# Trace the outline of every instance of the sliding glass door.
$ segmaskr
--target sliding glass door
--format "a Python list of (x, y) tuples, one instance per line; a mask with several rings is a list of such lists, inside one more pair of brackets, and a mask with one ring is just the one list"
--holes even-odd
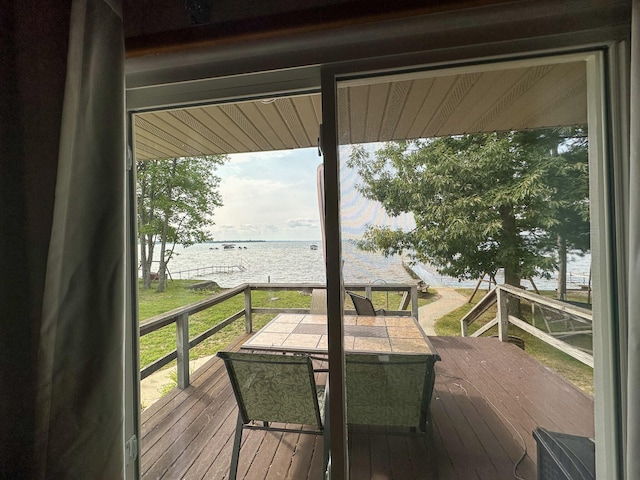
[[(316, 197), (315, 162), (324, 164), (321, 198), (327, 298), (331, 465), (331, 478), (421, 478), (438, 469), (442, 478), (460, 478), (479, 470), (489, 478), (502, 478), (514, 468), (527, 477), (535, 473), (533, 428), (561, 426), (563, 433), (594, 437), (594, 408), (602, 412), (599, 423), (613, 422), (615, 380), (603, 374), (613, 366), (612, 317), (615, 292), (611, 183), (602, 101), (602, 54), (589, 52), (433, 67), (389, 58), (206, 80), (130, 91), (133, 163), (205, 155), (225, 155), (267, 153), (253, 171), (267, 173), (275, 164), (282, 177), (291, 172), (275, 156), (303, 149), (299, 162), (314, 166), (313, 180), (304, 186)], [(355, 350), (351, 302), (345, 300), (345, 284), (359, 284), (376, 309), (392, 310), (405, 304), (405, 318), (413, 317), (422, 334), (403, 344), (425, 343), (440, 359), (431, 378), (425, 375), (420, 400), (423, 416), (415, 429), (402, 425), (350, 424), (344, 351)], [(448, 320), (427, 305), (457, 287), (468, 297), (483, 278), (569, 304), (565, 309), (552, 302), (508, 293), (510, 299), (473, 324), (467, 334), (482, 330), (485, 337), (519, 337), (510, 343), (491, 338), (460, 338), (459, 311)], [(407, 310), (404, 297), (394, 297), (384, 288), (405, 283), (420, 288), (419, 309)], [(225, 192), (233, 199), (248, 191), (254, 198), (246, 207), (259, 210), (264, 203), (252, 183), (237, 183)], [(301, 203), (296, 195), (272, 182), (268, 193), (281, 192), (270, 213)], [(299, 228), (310, 214), (264, 223), (264, 233), (278, 227)], [(130, 188), (130, 248), (137, 251), (135, 188)], [(138, 280), (138, 259), (132, 261), (131, 283), (153, 281), (149, 273), (158, 273), (158, 263)], [(371, 322), (388, 333), (407, 326), (375, 317)], [(156, 433), (153, 458), (173, 450)], [(230, 442), (216, 451), (216, 462), (229, 463)], [(142, 436), (142, 475), (157, 467), (145, 462), (146, 439)], [(591, 311), (591, 324), (584, 323), (572, 307)], [(556, 349), (583, 352), (588, 365)], [(494, 327), (490, 324), (504, 306), (506, 323)], [(224, 253), (209, 245), (201, 251), (211, 256)], [(216, 229), (217, 240), (240, 240), (238, 236), (226, 238)], [(316, 158), (316, 142), (320, 142), (323, 158)], [(535, 401), (549, 401), (543, 412)], [(603, 370), (593, 382), (593, 367)], [(267, 274), (258, 281), (278, 281)], [(566, 398), (555, 392), (555, 387), (570, 395)], [(144, 356), (136, 351), (130, 362)]]
[[(594, 412), (615, 385), (594, 381), (593, 370), (611, 362), (610, 338), (615, 292), (610, 288), (615, 257), (610, 214), (613, 208), (604, 180), (609, 174), (601, 101), (602, 75), (600, 53), (579, 53), (437, 68), (405, 66), (376, 71), (376, 61), (323, 69), (323, 140), (327, 210), (327, 280), (330, 334), (329, 352), (332, 399), (332, 478), (375, 476), (417, 478), (436, 468), (455, 479), (477, 470), (499, 478), (515, 469), (525, 475), (535, 475), (535, 458), (519, 453), (536, 451), (532, 429), (539, 427), (588, 438), (595, 437)], [(519, 385), (499, 361), (494, 365), (474, 351), (485, 368), (473, 379), (458, 355), (460, 348), (472, 348), (474, 340), (433, 340), (443, 361), (437, 364), (433, 397), (422, 404), (431, 407), (434, 445), (373, 431), (349, 427), (349, 393), (345, 386), (345, 321), (343, 317), (343, 286), (353, 272), (355, 256), (367, 250), (382, 253), (404, 265), (435, 291), (465, 287), (468, 298), (484, 280), (533, 293), (529, 296), (509, 295), (509, 314), (520, 318), (501, 327), (489, 324), (496, 314), (483, 316), (471, 331), (482, 330), (484, 337), (500, 336), (522, 346), (526, 354), (509, 359), (515, 369), (544, 364), (555, 372), (548, 378), (530, 378), (527, 385)], [(460, 335), (459, 315), (453, 323), (419, 315), (417, 320), (428, 335)], [(530, 388), (547, 404), (543, 413), (535, 404), (519, 401), (506, 413), (495, 406), (511, 397), (524, 398)], [(502, 460), (482, 456), (493, 443), (500, 445)], [(426, 452), (425, 456), (407, 458), (397, 452), (406, 448)], [(492, 387), (492, 382), (503, 375), (511, 387)], [(391, 282), (371, 273), (364, 282)], [(474, 452), (475, 465), (457, 449)], [(518, 442), (501, 440), (505, 428)], [(474, 425), (481, 417), (487, 428), (480, 432)], [(572, 392), (566, 398), (553, 388)], [(478, 338), (477, 345), (484, 345), (490, 339)], [(548, 306), (547, 297), (558, 301)]]

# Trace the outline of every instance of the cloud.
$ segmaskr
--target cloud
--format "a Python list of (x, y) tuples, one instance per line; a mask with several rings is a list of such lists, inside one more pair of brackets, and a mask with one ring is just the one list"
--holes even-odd
[(259, 232), (260, 229), (255, 225), (249, 224), (236, 225), (224, 224), (226, 225), (221, 225), (214, 227), (214, 231), (215, 230), (230, 232), (242, 231), (247, 232)]
[(303, 228), (318, 228), (320, 224), (319, 220), (306, 218), (305, 219), (299, 218), (297, 219), (290, 219), (286, 221), (287, 227), (292, 229)]
[(260, 161), (271, 160), (275, 159), (286, 158), (290, 156), (294, 150), (281, 150), (279, 151), (251, 152), (232, 154), (229, 155), (230, 162), (238, 164), (244, 163), (248, 163), (256, 161)]
[[(321, 236), (316, 180), (316, 169), (322, 159), (318, 157), (316, 149), (238, 154), (231, 155), (228, 163), (220, 167), (217, 173), (221, 179), (220, 190), (224, 206), (216, 209), (213, 220), (216, 224), (210, 227), (213, 236), (218, 239), (319, 240)], [(391, 219), (385, 213), (380, 204), (364, 199), (354, 186), (361, 181), (356, 171), (345, 166), (351, 150), (351, 146), (341, 146), (341, 218), (343, 235), (348, 238), (360, 238), (366, 223), (389, 224), (394, 226), (411, 227), (413, 223), (405, 218)], [(371, 152), (380, 145), (366, 145)]]
[(256, 223), (254, 224), (241, 224), (235, 225), (231, 224), (217, 225), (210, 228), (210, 232), (215, 239), (222, 240), (244, 240), (255, 239), (274, 240), (317, 239), (321, 237), (316, 232), (317, 228), (309, 230), (310, 229), (302, 224), (297, 226), (286, 223), (281, 224), (265, 223)]
[(292, 239), (320, 238), (316, 185), (316, 171), (319, 160), (314, 149), (236, 155), (230, 156), (230, 161), (217, 172), (221, 179), (220, 192), (224, 206), (216, 210), (214, 217), (215, 225), (211, 227), (212, 235), (239, 238)]

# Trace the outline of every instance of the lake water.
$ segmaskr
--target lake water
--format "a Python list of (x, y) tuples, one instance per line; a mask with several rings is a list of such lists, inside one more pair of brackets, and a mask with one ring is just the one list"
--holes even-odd
[[(567, 262), (567, 288), (572, 289), (576, 289), (588, 285), (591, 258), (589, 254), (581, 255), (575, 252), (568, 255)], [(457, 279), (443, 276), (438, 273), (435, 268), (427, 265), (420, 264), (412, 267), (415, 273), (428, 284), (434, 286), (444, 286), (474, 288), (477, 284), (477, 280), (472, 280), (458, 281)], [(553, 273), (550, 279), (534, 277), (533, 280), (537, 288), (541, 290), (555, 290), (557, 287), (557, 272)], [(496, 276), (497, 283), (503, 283), (503, 273), (499, 271)], [(521, 284), (529, 289), (534, 289), (528, 280), (522, 280)]]
[[(325, 279), (323, 259), (321, 250), (310, 250), (310, 242), (292, 242), (243, 242), (235, 243), (235, 249), (225, 250), (220, 243), (200, 244), (185, 248), (176, 246), (176, 255), (169, 263), (169, 269), (173, 278), (196, 278), (195, 273), (187, 270), (204, 267), (225, 266), (234, 269), (229, 273), (210, 273), (196, 276), (199, 278), (213, 280), (223, 287), (232, 287), (245, 282), (264, 283), (324, 283)], [(234, 266), (241, 266), (246, 270), (238, 271)]]
[[(220, 243), (200, 244), (185, 248), (177, 245), (176, 254), (169, 264), (169, 270), (173, 279), (197, 278), (216, 281), (221, 287), (229, 288), (245, 282), (264, 283), (325, 283), (324, 262), (321, 247), (316, 250), (311, 250), (310, 246), (320, 242), (304, 241), (288, 241), (270, 242), (237, 242), (234, 249), (225, 250)], [(344, 263), (343, 272), (345, 283), (413, 283), (414, 281), (403, 266), (402, 258), (397, 256), (386, 258), (382, 255), (361, 251), (346, 241), (343, 245), (343, 255)], [(426, 265), (417, 265), (412, 268), (427, 284), (434, 286), (446, 286), (475, 287), (477, 280), (459, 282), (455, 279), (441, 276), (433, 268)], [(569, 256), (568, 271), (572, 272), (576, 285), (581, 282), (586, 284), (589, 270), (590, 257), (573, 254)], [(555, 280), (533, 279), (540, 289), (552, 289), (556, 287)], [(226, 273), (212, 273), (210, 267), (226, 267), (232, 272)], [(245, 270), (239, 271), (235, 266), (242, 266)], [(193, 269), (201, 269), (200, 273)], [(522, 282), (527, 286), (528, 282)]]
[[(310, 246), (320, 242), (302, 241), (288, 241), (270, 242), (237, 242), (234, 249), (225, 250), (220, 243), (200, 244), (185, 248), (176, 246), (176, 255), (169, 263), (169, 270), (173, 278), (198, 278), (214, 280), (222, 287), (231, 287), (245, 282), (274, 283), (326, 283), (323, 254), (320, 246), (317, 250), (311, 250)], [(345, 282), (362, 283), (376, 282), (381, 283), (401, 283), (412, 282), (412, 278), (404, 268), (399, 257), (385, 258), (380, 255), (359, 251), (353, 244), (345, 243), (343, 247), (344, 266), (343, 271)], [(230, 273), (209, 273), (199, 274), (191, 269), (224, 266), (232, 270)], [(240, 272), (235, 266), (241, 266), (246, 269)]]

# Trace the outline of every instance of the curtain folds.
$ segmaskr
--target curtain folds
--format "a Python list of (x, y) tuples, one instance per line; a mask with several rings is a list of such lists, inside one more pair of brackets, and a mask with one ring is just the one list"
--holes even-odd
[(631, 54), (630, 77), (630, 177), (629, 190), (630, 194), (629, 219), (629, 268), (628, 291), (629, 305), (628, 310), (627, 373), (627, 407), (626, 430), (627, 434), (625, 451), (627, 479), (640, 479), (640, 424), (640, 345), (640, 275), (640, 0), (633, 0), (631, 41), (630, 46)]
[(54, 209), (45, 280), (43, 304), (37, 355), (35, 478), (121, 478), (123, 474), (123, 361), (125, 224), (124, 45), (121, 11), (115, 0), (73, 0), (71, 8), (65, 86), (60, 127)]

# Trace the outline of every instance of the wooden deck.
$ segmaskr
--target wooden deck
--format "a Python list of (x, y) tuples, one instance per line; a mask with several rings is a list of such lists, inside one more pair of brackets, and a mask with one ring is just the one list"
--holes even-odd
[[(398, 479), (407, 480), (432, 478), (432, 462), (436, 459), (440, 479), (513, 479), (514, 464), (526, 453), (517, 470), (519, 476), (529, 480), (536, 479), (536, 444), (530, 432), (538, 425), (551, 430), (593, 437), (593, 399), (579, 391), (516, 347), (490, 338), (430, 337), (442, 360), (437, 365), (436, 387), (432, 403), (436, 452), (427, 452), (425, 438), (413, 436), (389, 435), (359, 430), (349, 435), (351, 479)], [(215, 358), (194, 373), (192, 385), (183, 391), (175, 389), (142, 413), (141, 452), (141, 472), (144, 479), (215, 479), (227, 477), (236, 418), (236, 404), (222, 362)], [(237, 478), (251, 480), (274, 479), (321, 479), (322, 439), (313, 435), (251, 431), (245, 433)], [(237, 340), (236, 349), (247, 337)]]

